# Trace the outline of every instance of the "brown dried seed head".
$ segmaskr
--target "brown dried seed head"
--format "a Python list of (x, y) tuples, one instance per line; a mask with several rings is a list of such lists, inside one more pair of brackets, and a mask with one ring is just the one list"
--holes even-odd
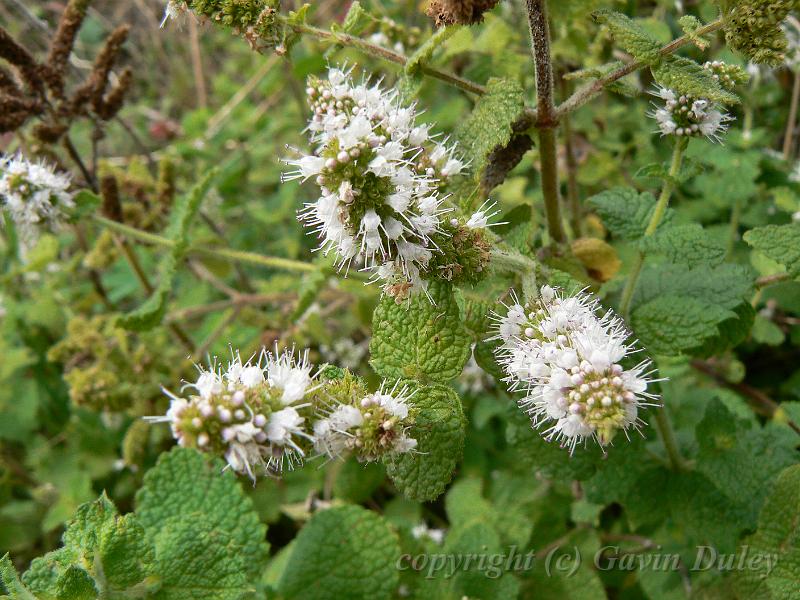
[(493, 8), (499, 3), (499, 0), (431, 0), (427, 9), (426, 14), (434, 19), (436, 27), (440, 27), (455, 24), (473, 25), (482, 22), (484, 13)]
[(53, 38), (47, 58), (44, 65), (43, 74), (49, 88), (56, 97), (63, 97), (64, 81), (69, 56), (72, 51), (77, 34), (85, 17), (90, 0), (70, 0), (60, 19), (57, 30)]
[(122, 107), (125, 97), (133, 81), (133, 73), (130, 68), (126, 68), (122, 73), (116, 83), (105, 97), (101, 99), (100, 104), (93, 102), (93, 108), (100, 118), (105, 121), (111, 120), (119, 111)]
[(122, 207), (119, 196), (119, 189), (115, 175), (110, 174), (102, 177), (100, 181), (100, 192), (102, 199), (102, 212), (108, 218), (117, 221), (123, 221), (123, 215)]
[(4, 59), (17, 68), (24, 82), (34, 91), (39, 92), (43, 91), (43, 85), (39, 66), (34, 58), (24, 47), (17, 43), (9, 33), (4, 28), (0, 27), (0, 58)]

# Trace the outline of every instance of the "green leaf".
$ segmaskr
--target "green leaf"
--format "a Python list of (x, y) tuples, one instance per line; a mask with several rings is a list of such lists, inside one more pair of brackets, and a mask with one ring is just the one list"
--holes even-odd
[(670, 267), (660, 266), (652, 268), (646, 268), (643, 272), (636, 290), (633, 303), (634, 307), (666, 295), (688, 296), (709, 304), (734, 311), (743, 301), (750, 299), (754, 289), (754, 276), (751, 269), (742, 265), (726, 263), (713, 267), (706, 265), (690, 269), (678, 266)]
[(761, 506), (772, 482), (784, 468), (797, 462), (800, 457), (795, 449), (797, 435), (785, 427), (769, 424), (763, 427), (736, 418), (718, 399), (714, 399), (706, 408), (705, 416), (696, 429), (699, 450), (697, 458), (697, 470), (705, 475), (725, 495), (748, 510), (754, 527)]
[(512, 138), (512, 125), (522, 112), (524, 107), (524, 91), (517, 81), (509, 79), (491, 78), (487, 84), (487, 93), (479, 98), (472, 112), (457, 128), (455, 134), (461, 150), (471, 162), (471, 168), (479, 182), (487, 162), (487, 157), (495, 148), (507, 146)]
[(726, 249), (721, 239), (710, 234), (697, 223), (682, 225), (677, 225), (661, 228), (653, 235), (641, 239), (639, 245), (641, 251), (647, 254), (654, 253), (663, 255), (672, 263), (685, 264), (690, 267), (706, 264), (712, 266), (722, 263), (726, 254)]
[(656, 65), (651, 67), (654, 78), (662, 86), (673, 90), (681, 95), (687, 95), (725, 104), (738, 104), (740, 100), (736, 95), (725, 90), (713, 77), (712, 73), (694, 61), (685, 57), (671, 55), (665, 57)]
[[(652, 194), (645, 192), (639, 193), (635, 189), (626, 187), (616, 187), (591, 197), (587, 201), (597, 212), (605, 225), (613, 235), (621, 238), (634, 239), (641, 237), (645, 231), (656, 205), (656, 201)], [(672, 210), (668, 209), (663, 218), (660, 227), (662, 227), (672, 219)]]
[(797, 278), (800, 274), (800, 224), (793, 223), (785, 225), (769, 225), (752, 229), (744, 234), (744, 241), (769, 258), (785, 266), (791, 276)]
[(777, 346), (783, 343), (785, 336), (783, 330), (771, 320), (761, 315), (757, 315), (753, 323), (752, 334), (754, 341), (772, 346)]
[(102, 199), (96, 194), (87, 189), (82, 189), (73, 196), (73, 201), (75, 206), (70, 215), (70, 221), (75, 222), (86, 216), (93, 214), (102, 203)]
[(328, 277), (323, 269), (319, 269), (304, 275), (299, 285), (299, 289), (297, 302), (289, 318), (292, 322), (301, 318), (317, 298), (327, 283)]
[(461, 403), (457, 395), (451, 388), (441, 385), (418, 388), (412, 401), (416, 409), (415, 422), (408, 434), (419, 442), (416, 451), (402, 454), (386, 460), (387, 473), (397, 487), (407, 498), (420, 501), (429, 501), (439, 496), (452, 478), (456, 466), (460, 460), (463, 450), (466, 423)]
[(370, 345), (371, 359), (370, 363), (378, 374), (386, 378), (413, 378), (440, 383), (445, 383), (460, 375), (469, 356), (470, 346), (470, 336), (461, 320), (458, 306), (450, 285), (442, 282), (431, 282), (428, 289), (432, 303), (424, 293), (415, 294), (407, 303), (397, 304), (392, 297), (385, 295), (373, 313), (373, 335)]
[(396, 566), (400, 551), (397, 535), (392, 531), (381, 516), (357, 506), (349, 505), (329, 509), (316, 513), (300, 532), (294, 542), (294, 548), (288, 560), (278, 585), (280, 595), (290, 600), (295, 598), (304, 600), (327, 599), (333, 596), (355, 600), (393, 597), (399, 584), (399, 573)]
[[(149, 536), (157, 537), (162, 528), (169, 526), (183, 532), (181, 527), (175, 525), (175, 519), (190, 522), (201, 520), (210, 526), (209, 532), (217, 531), (226, 536), (228, 545), (236, 550), (237, 556), (244, 557), (245, 574), (254, 579), (265, 564), (269, 547), (266, 541), (266, 526), (260, 522), (250, 499), (243, 492), (233, 473), (229, 470), (223, 471), (224, 465), (221, 460), (208, 461), (200, 452), (186, 448), (175, 448), (168, 453), (161, 455), (156, 466), (145, 474), (143, 485), (136, 495), (136, 515)], [(173, 568), (189, 570), (190, 565), (177, 564)], [(165, 549), (157, 547), (155, 551), (160, 552)], [(161, 537), (166, 543), (170, 539)], [(212, 535), (206, 542), (211, 543)]]
[(735, 587), (738, 597), (765, 600), (782, 600), (797, 597), (797, 591), (800, 587), (800, 465), (794, 465), (784, 470), (780, 475), (765, 502), (760, 514), (757, 532), (743, 541), (751, 557), (760, 556), (761, 560), (751, 569), (738, 570), (734, 574)]
[(35, 594), (53, 595), (58, 598), (96, 598), (98, 590), (106, 590), (111, 596), (144, 585), (152, 570), (154, 558), (153, 550), (134, 514), (120, 516), (114, 504), (104, 494), (95, 501), (81, 505), (73, 518), (69, 521), (62, 539), (63, 547), (33, 560), (30, 569), (23, 575), (23, 580)]
[(454, 34), (460, 28), (457, 26), (447, 26), (436, 30), (407, 60), (404, 71), (408, 75), (415, 75), (419, 70), (421, 66), (430, 61), (436, 49)]
[(605, 9), (594, 12), (592, 16), (598, 22), (604, 24), (608, 27), (618, 44), (638, 61), (648, 64), (654, 64), (659, 60), (661, 44), (638, 23), (621, 13)]
[(664, 355), (675, 355), (703, 344), (706, 339), (716, 336), (718, 332), (717, 325), (726, 319), (736, 315), (732, 312), (719, 306), (689, 297), (673, 295), (664, 295), (637, 307), (632, 314), (631, 325), (642, 344), (650, 353)]
[(357, 36), (375, 20), (362, 6), (359, 1), (355, 1), (351, 4), (342, 24), (342, 30), (346, 33)]
[(159, 266), (159, 283), (151, 296), (143, 305), (121, 317), (119, 321), (120, 325), (128, 330), (141, 331), (152, 329), (161, 323), (166, 310), (177, 268), (189, 244), (188, 235), (189, 225), (200, 208), (200, 204), (210, 188), (217, 173), (216, 169), (208, 173), (194, 186), (190, 192), (177, 200), (170, 216), (170, 222), (164, 235), (175, 244), (162, 260)]
[(10, 559), (7, 553), (0, 560), (0, 582), (8, 593), (11, 600), (37, 600), (35, 596), (23, 585), (19, 578), (15, 568)]

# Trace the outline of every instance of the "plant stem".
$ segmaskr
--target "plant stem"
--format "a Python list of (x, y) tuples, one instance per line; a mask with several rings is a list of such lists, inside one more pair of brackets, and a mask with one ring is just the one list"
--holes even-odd
[(526, 0), (533, 58), (535, 62), (537, 98), (537, 116), (536, 126), (539, 136), (539, 149), (542, 186), (548, 230), (552, 242), (559, 244), (564, 242), (566, 238), (562, 224), (559, 195), (557, 162), (556, 131), (558, 121), (553, 98), (553, 76), (550, 49), (550, 37), (547, 16), (546, 0)]
[[(653, 235), (664, 216), (679, 173), (684, 151), (688, 143), (688, 138), (677, 138), (673, 152), (668, 176), (663, 185), (662, 190), (650, 220), (644, 234), (644, 238)], [(622, 294), (619, 309), (620, 314), (627, 320), (630, 306), (644, 261), (644, 254), (639, 252), (634, 263)]]
[[(578, 89), (565, 101), (559, 106), (557, 111), (559, 116), (577, 109), (602, 92), (605, 87), (623, 77), (647, 65), (643, 62), (634, 60)], [(704, 35), (719, 30), (723, 25), (722, 19), (718, 19), (694, 31), (692, 37), (685, 35), (676, 39), (662, 47), (659, 51), (660, 56), (669, 55), (684, 46), (692, 42), (694, 37)]]
[(669, 461), (672, 469), (678, 471), (686, 469), (687, 465), (680, 453), (672, 426), (665, 408), (663, 406), (655, 410), (656, 424), (668, 455)]
[(800, 69), (794, 73), (793, 87), (791, 99), (790, 110), (783, 141), (783, 158), (788, 161), (791, 156), (792, 145), (797, 118), (798, 104), (800, 101)]
[[(190, 247), (186, 253), (204, 256), (209, 256), (266, 267), (292, 271), (311, 272), (315, 271), (319, 268), (312, 264), (286, 258), (261, 255), (256, 253), (223, 248), (217, 249), (198, 247)], [(97, 223), (131, 238), (144, 242), (164, 247), (173, 247), (175, 242), (164, 237), (134, 228), (124, 224), (96, 215), (92, 217)]]
[(567, 173), (567, 198), (568, 202), (570, 223), (574, 238), (580, 238), (582, 235), (582, 210), (578, 191), (577, 174), (577, 164), (575, 159), (569, 114), (564, 114), (562, 118), (565, 148)]

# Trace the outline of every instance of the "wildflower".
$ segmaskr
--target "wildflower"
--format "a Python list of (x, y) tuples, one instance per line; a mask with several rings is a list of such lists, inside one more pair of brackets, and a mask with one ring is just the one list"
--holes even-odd
[(449, 209), (444, 207), (439, 188), (449, 179), (461, 173), (465, 164), (456, 156), (454, 148), (431, 139), (428, 125), (416, 125), (416, 107), (400, 105), (396, 91), (383, 90), (379, 85), (355, 84), (348, 73), (331, 67), (327, 80), (311, 79), (306, 91), (313, 113), (308, 129), (315, 148), (313, 154), (285, 161), (296, 169), (285, 174), (283, 180), (314, 178), (320, 189), (320, 197), (300, 211), (300, 219), (312, 227), (321, 240), (320, 248), (324, 253), (335, 252), (340, 268), (349, 268), (354, 261), (372, 271), (376, 280), (384, 281), (387, 289), (395, 285), (409, 289), (425, 289), (424, 274), (433, 255), (438, 252), (443, 233), (442, 217)]
[(649, 113), (657, 122), (662, 135), (688, 136), (695, 137), (705, 136), (712, 141), (719, 141), (720, 137), (727, 129), (727, 123), (733, 120), (731, 116), (721, 110), (713, 103), (705, 99), (684, 95), (679, 95), (672, 90), (660, 86), (654, 94), (665, 101), (665, 105)]
[(146, 417), (150, 422), (169, 422), (178, 445), (192, 447), (223, 456), (231, 469), (255, 479), (257, 469), (267, 472), (280, 472), (287, 463), (290, 468), (301, 462), (314, 444), (308, 423), (312, 416), (311, 403), (302, 401), (314, 390), (315, 383), (307, 351), (298, 358), (291, 352), (274, 353), (263, 350), (257, 360), (243, 362), (237, 351), (224, 371), (215, 364), (200, 369), (196, 381), (183, 387), (195, 391), (186, 398), (164, 390), (171, 400), (166, 416)]
[(336, 458), (347, 452), (351, 452), (361, 461), (374, 461), (385, 455), (400, 454), (414, 450), (418, 442), (407, 433), (413, 419), (409, 401), (412, 395), (406, 386), (400, 387), (398, 382), (389, 390), (384, 382), (378, 392), (364, 395), (353, 395), (350, 402), (341, 402), (342, 398), (333, 396), (335, 402), (326, 415), (315, 422), (314, 427), (315, 446), (318, 453)]
[(627, 340), (629, 335), (621, 320), (610, 311), (598, 317), (598, 302), (582, 292), (574, 296), (562, 296), (555, 288), (544, 286), (538, 299), (523, 307), (516, 297), (505, 315), (497, 315), (498, 333), (495, 338), (502, 342), (496, 351), (497, 358), (505, 372), (510, 391), (522, 391), (525, 395), (519, 402), (520, 407), (529, 415), (535, 428), (547, 425), (542, 434), (548, 441), (557, 440), (572, 453), (578, 444), (593, 437), (602, 447), (609, 444), (619, 429), (628, 435), (628, 428), (639, 430), (643, 422), (637, 415), (641, 407), (655, 405), (656, 396), (646, 391), (651, 382), (650, 360), (643, 360), (630, 369), (620, 364), (629, 356), (639, 351)]
[(23, 255), (35, 245), (42, 232), (55, 232), (67, 218), (69, 209), (74, 208), (73, 194), (68, 191), (70, 180), (68, 175), (55, 172), (54, 168), (42, 162), (35, 163), (29, 161), (20, 155), (0, 159), (0, 206), (5, 209), (16, 227)]
[(429, 539), (439, 546), (443, 543), (446, 532), (444, 529), (429, 528), (425, 523), (420, 523), (412, 528), (411, 533), (414, 538), (418, 540), (421, 540), (425, 538)]
[(168, 20), (172, 20), (179, 21), (186, 14), (189, 9), (185, 0), (168, 0), (162, 21), (160, 25), (163, 28)]

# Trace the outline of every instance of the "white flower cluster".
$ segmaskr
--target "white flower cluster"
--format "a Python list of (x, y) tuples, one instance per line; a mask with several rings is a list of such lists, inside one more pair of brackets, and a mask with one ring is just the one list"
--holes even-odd
[(302, 461), (306, 454), (304, 439), (312, 442), (305, 425), (308, 403), (303, 401), (314, 386), (307, 351), (297, 361), (290, 351), (279, 354), (263, 351), (257, 360), (243, 363), (239, 355), (235, 354), (224, 371), (214, 365), (207, 369), (200, 368), (196, 382), (183, 387), (192, 389), (197, 393), (184, 398), (165, 391), (172, 401), (166, 415), (145, 418), (152, 422), (169, 422), (174, 436), (180, 446), (188, 446), (223, 454), (231, 469), (255, 479), (255, 468), (260, 467), (267, 471), (282, 471), (286, 462), (290, 468)]
[(407, 435), (410, 422), (407, 388), (361, 394), (357, 399), (347, 394), (339, 394), (329, 382), (321, 381), (308, 359), (308, 350), (297, 359), (292, 351), (280, 353), (263, 350), (257, 359), (244, 362), (236, 352), (224, 370), (213, 363), (208, 369), (200, 368), (197, 380), (183, 387), (194, 392), (186, 397), (165, 391), (172, 401), (165, 416), (144, 417), (148, 422), (169, 422), (174, 437), (181, 446), (192, 447), (224, 457), (230, 468), (255, 480), (258, 472), (274, 474), (301, 464), (308, 456), (325, 455), (333, 459), (351, 450), (360, 460), (374, 460), (385, 454), (408, 452), (416, 447), (416, 441)]
[(73, 194), (68, 191), (71, 182), (68, 175), (56, 173), (53, 167), (41, 162), (30, 162), (20, 155), (0, 159), (0, 206), (7, 211), (17, 231), (21, 251), (23, 255), (35, 245), (42, 232), (54, 232), (67, 219), (67, 211), (74, 207)]
[(658, 87), (654, 95), (665, 101), (664, 107), (657, 106), (649, 115), (657, 121), (659, 129), (662, 135), (669, 135), (693, 137), (705, 136), (712, 141), (719, 141), (720, 137), (728, 128), (727, 123), (734, 119), (708, 100), (679, 94), (668, 88)]
[(355, 84), (349, 73), (332, 67), (326, 80), (311, 80), (306, 91), (313, 113), (308, 129), (315, 148), (313, 154), (285, 161), (297, 169), (284, 175), (284, 180), (315, 178), (321, 192), (321, 196), (302, 211), (301, 219), (313, 227), (321, 239), (323, 252), (335, 251), (340, 265), (348, 268), (353, 261), (374, 271), (376, 277), (394, 285), (402, 281), (415, 288), (425, 287), (420, 275), (438, 249), (432, 237), (441, 233), (441, 218), (446, 211), (437, 190), (443, 182), (462, 171), (465, 165), (455, 156), (454, 149), (434, 140), (429, 133), (430, 125), (417, 125), (415, 106), (401, 106), (396, 91), (383, 90), (379, 85)]
[(520, 407), (528, 413), (535, 428), (548, 424), (542, 435), (549, 441), (556, 439), (572, 453), (578, 444), (593, 437), (602, 447), (609, 444), (618, 430), (638, 429), (643, 423), (638, 416), (639, 407), (654, 405), (657, 398), (646, 390), (650, 382), (650, 360), (644, 360), (628, 370), (620, 364), (626, 357), (638, 351), (633, 344), (626, 343), (629, 335), (621, 320), (610, 311), (599, 317), (597, 301), (582, 293), (565, 298), (553, 287), (543, 286), (539, 299), (523, 307), (515, 297), (506, 314), (494, 316), (498, 323), (498, 339), (503, 341), (495, 353), (505, 372), (510, 391), (522, 391), (526, 396), (519, 401)]
[(386, 453), (405, 453), (415, 449), (418, 441), (408, 435), (410, 399), (413, 394), (409, 394), (407, 387), (398, 388), (399, 383), (395, 383), (394, 387), (387, 391), (383, 385), (379, 391), (365, 396), (353, 404), (338, 404), (323, 418), (315, 422), (314, 427), (315, 446), (317, 451), (332, 458), (338, 457), (348, 451), (354, 452), (361, 460), (374, 460)]

